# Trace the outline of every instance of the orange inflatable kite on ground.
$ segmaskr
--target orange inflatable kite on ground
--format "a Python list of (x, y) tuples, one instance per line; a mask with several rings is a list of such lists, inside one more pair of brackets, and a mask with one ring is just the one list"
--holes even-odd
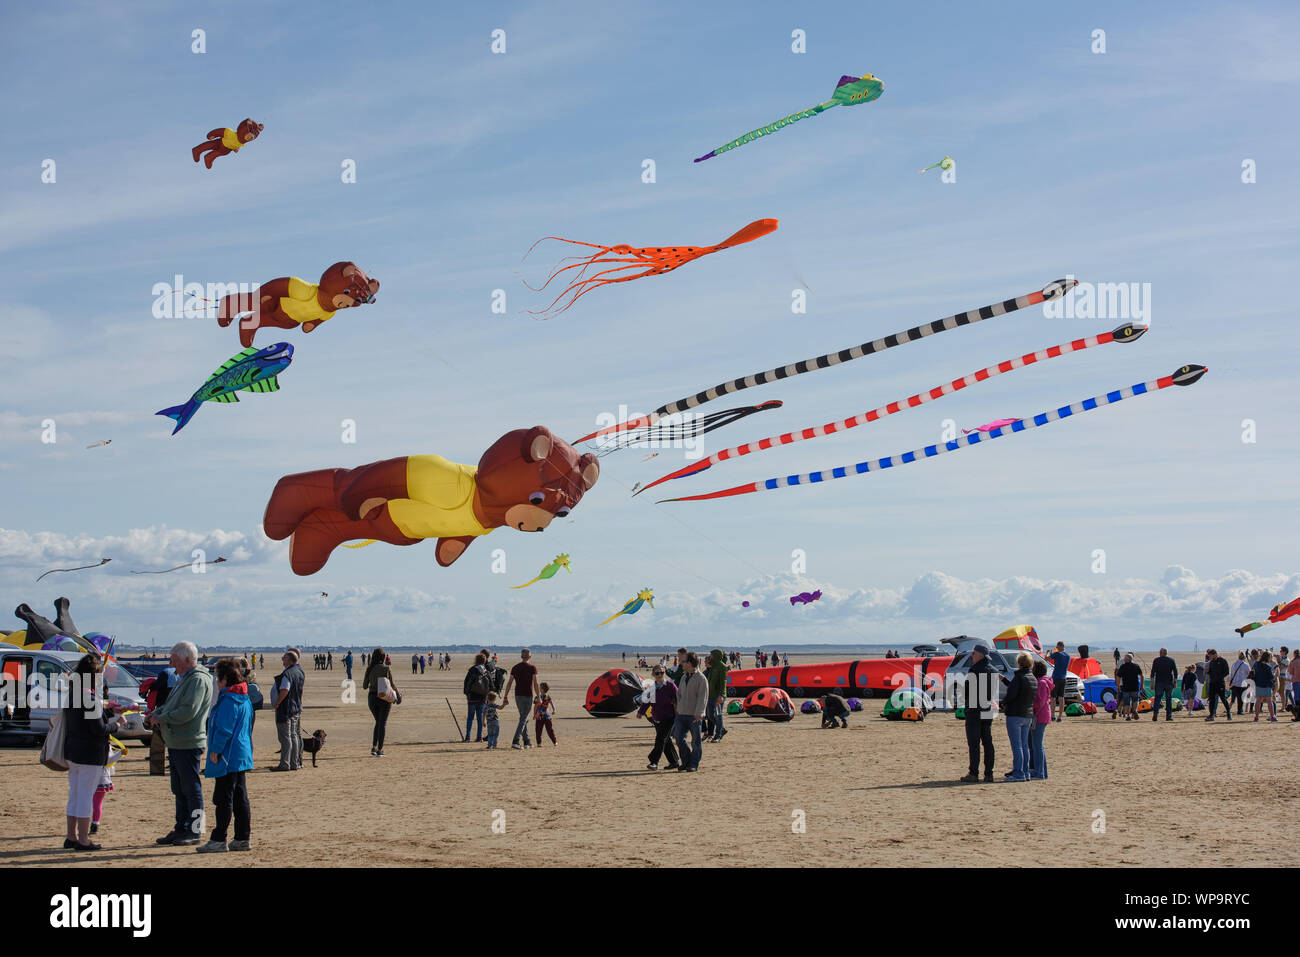
[[(532, 313), (547, 318), (565, 311), (590, 290), (604, 285), (664, 274), (703, 256), (755, 240), (772, 232), (778, 227), (777, 219), (762, 219), (751, 223), (716, 245), (703, 247), (687, 246), (635, 248), (625, 244), (606, 246), (551, 236), (538, 241), (528, 252), (547, 239), (598, 250), (590, 255), (574, 257), (577, 261), (558, 267), (552, 271), (538, 291), (545, 289), (552, 281), (571, 270), (579, 270), (571, 277), (573, 281), (543, 310)], [(588, 268), (605, 265), (613, 267), (586, 276)]]
[(792, 720), (796, 711), (789, 696), (784, 690), (765, 688), (754, 692), (745, 699), (743, 709), (745, 713), (775, 721), (784, 722)]

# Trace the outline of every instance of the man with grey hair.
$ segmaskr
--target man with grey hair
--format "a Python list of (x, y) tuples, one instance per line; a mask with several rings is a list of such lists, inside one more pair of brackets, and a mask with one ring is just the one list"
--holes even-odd
[(177, 675), (165, 701), (148, 717), (148, 722), (162, 737), (168, 748), (171, 770), (171, 789), (175, 799), (175, 818), (173, 830), (157, 840), (157, 844), (182, 846), (198, 844), (203, 825), (203, 803), (200, 760), (207, 743), (206, 723), (212, 699), (212, 677), (206, 668), (199, 664), (196, 646), (187, 640), (178, 643), (171, 649), (170, 664)]
[(512, 743), (512, 749), (526, 749), (532, 747), (528, 729), (533, 700), (538, 693), (538, 668), (530, 662), (531, 650), (524, 647), (520, 652), (521, 660), (511, 670), (503, 694), (502, 705), (508, 704), (511, 687), (516, 687), (516, 701), (519, 719)]
[(280, 757), (278, 765), (269, 769), (273, 771), (286, 771), (302, 769), (302, 739), (300, 731), (300, 722), (305, 675), (298, 663), (299, 651), (291, 648), (282, 655), (284, 669), (275, 681), (276, 696), (275, 706), (277, 735), (280, 745)]

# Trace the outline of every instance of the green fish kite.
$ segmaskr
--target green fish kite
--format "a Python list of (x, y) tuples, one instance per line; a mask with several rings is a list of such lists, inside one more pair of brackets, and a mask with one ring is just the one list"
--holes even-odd
[(239, 402), (235, 393), (242, 390), (261, 393), (279, 391), (278, 376), (292, 362), (293, 348), (289, 343), (276, 343), (263, 348), (250, 347), (233, 356), (219, 367), (185, 404), (162, 410), (155, 414), (167, 416), (177, 422), (173, 435), (186, 425), (203, 402), (210, 401), (225, 403)]
[(555, 576), (562, 567), (571, 574), (570, 557), (567, 553), (561, 553), (549, 564), (545, 566), (535, 578), (519, 586), (511, 586), (512, 589), (520, 589), (544, 579), (549, 579)]
[(811, 108), (790, 115), (761, 128), (751, 131), (725, 144), (694, 160), (698, 163), (730, 150), (734, 149), (762, 136), (775, 132), (797, 121), (814, 116), (839, 105), (857, 105), (873, 101), (883, 94), (883, 83), (870, 73), (859, 76), (842, 76), (838, 82), (831, 100), (818, 104)]

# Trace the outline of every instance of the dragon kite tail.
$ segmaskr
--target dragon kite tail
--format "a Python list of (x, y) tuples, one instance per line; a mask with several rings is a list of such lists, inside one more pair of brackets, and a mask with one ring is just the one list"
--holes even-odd
[(543, 576), (540, 574), (533, 579), (518, 586), (509, 586), (513, 589), (520, 589), (525, 588), (543, 579)]
[[(1145, 334), (1147, 327), (1125, 322), (1113, 331), (1077, 339), (1013, 358), (971, 373), (964, 377), (847, 419), (766, 438), (724, 450), (682, 467), (646, 485), (640, 492), (670, 480), (698, 473), (720, 462), (776, 447), (835, 433), (860, 426), (943, 397), (1004, 373), (1046, 360), (1112, 342), (1125, 343), (1134, 342)], [(981, 430), (963, 430), (963, 434), (968, 435)]]
[(753, 387), (838, 365), (936, 334), (1061, 298), (1079, 282), (1073, 278), (1063, 278), (1051, 282), (1038, 291), (943, 318), (846, 349), (799, 361), (718, 384), (712, 387), (661, 406), (653, 412), (596, 431), (575, 441), (574, 445), (609, 434), (653, 425), (664, 416), (688, 411), (719, 397)]
[(1041, 426), (1135, 396), (1151, 393), (1176, 385), (1183, 386), (1194, 384), (1208, 371), (1205, 366), (1190, 364), (1181, 367), (1173, 373), (1155, 380), (1139, 383), (1049, 411), (1042, 412), (1029, 419), (1019, 420), (1013, 424), (992, 429), (986, 433), (978, 432), (938, 445), (933, 445), (887, 457), (805, 474), (798, 474), (751, 483), (713, 492), (662, 500), (659, 502), (693, 501), (722, 498), (797, 485), (815, 484), (830, 480), (877, 471), (929, 458)]
[(597, 627), (601, 627), (607, 624), (612, 621), (616, 618), (624, 614), (626, 609), (620, 609), (620, 610), (601, 623)]
[(813, 107), (794, 113), (774, 122), (748, 132), (714, 149), (692, 162), (699, 163), (725, 152), (735, 149), (763, 136), (770, 134), (801, 120), (817, 115), (837, 105), (834, 101), (820, 103)]

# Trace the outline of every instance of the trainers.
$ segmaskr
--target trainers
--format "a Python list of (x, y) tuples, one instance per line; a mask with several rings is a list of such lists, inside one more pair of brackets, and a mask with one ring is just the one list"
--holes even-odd
[(658, 771), (658, 764), (652, 762), (647, 765), (647, 770)]
[(511, 745), (511, 749), (518, 750), (522, 750), (523, 746), (517, 743)]
[(959, 779), (960, 782), (967, 783), (978, 783), (980, 779), (978, 774), (967, 774)]
[(200, 841), (199, 837), (181, 835), (177, 837), (171, 842), (173, 846), (191, 846), (198, 845)]
[(223, 841), (210, 840), (195, 849), (197, 853), (223, 853), (228, 851), (228, 844)]
[(534, 746), (530, 743), (526, 742), (523, 746), (524, 749), (532, 749)]
[(93, 835), (98, 833), (99, 828), (99, 822), (92, 822), (90, 826), (89, 833)]
[(245, 852), (251, 850), (251, 840), (234, 840), (229, 843), (229, 850), (233, 852)]
[(185, 836), (174, 831), (155, 840), (157, 845), (172, 845)]
[(982, 780), (986, 783), (992, 783), (996, 780), (992, 773), (987, 773), (989, 774), (985, 774)]

